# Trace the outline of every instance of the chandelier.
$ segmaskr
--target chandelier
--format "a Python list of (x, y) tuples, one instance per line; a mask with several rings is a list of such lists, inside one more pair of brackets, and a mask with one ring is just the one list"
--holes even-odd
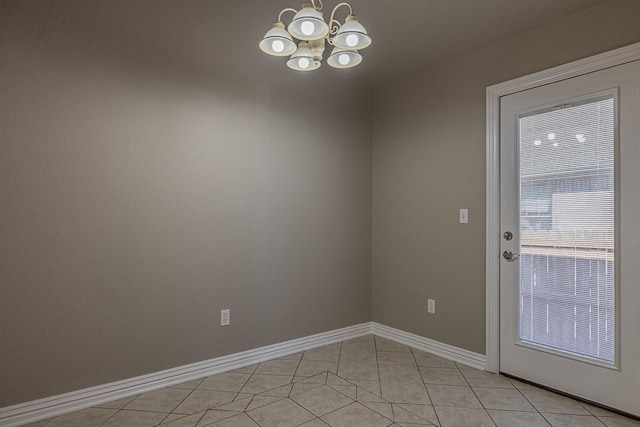
[[(329, 65), (336, 68), (350, 68), (359, 64), (362, 60), (362, 56), (358, 51), (367, 47), (371, 44), (371, 39), (354, 14), (352, 6), (344, 1), (333, 8), (328, 25), (325, 21), (322, 12), (323, 5), (321, 0), (311, 0), (304, 4), (300, 11), (290, 8), (283, 9), (278, 16), (278, 20), (266, 34), (259, 44), (260, 49), (269, 55), (278, 56), (291, 56), (286, 65), (292, 69), (299, 71), (312, 71), (320, 68), (326, 42), (334, 48), (326, 61)], [(342, 25), (335, 18), (335, 14), (341, 6), (349, 9), (349, 13)], [(295, 14), (287, 29), (282, 22), (282, 15), (287, 12), (291, 12)], [(293, 38), (299, 40), (297, 45)]]

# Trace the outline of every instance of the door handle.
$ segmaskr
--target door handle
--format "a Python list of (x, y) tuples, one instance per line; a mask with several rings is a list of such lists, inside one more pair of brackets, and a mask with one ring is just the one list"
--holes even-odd
[(520, 255), (519, 253), (514, 253), (510, 251), (507, 250), (503, 252), (503, 258), (510, 262), (512, 262), (519, 259)]

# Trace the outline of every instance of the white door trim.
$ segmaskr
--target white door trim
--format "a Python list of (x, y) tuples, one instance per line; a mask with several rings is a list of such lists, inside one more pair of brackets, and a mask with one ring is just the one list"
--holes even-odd
[(512, 80), (488, 87), (486, 94), (486, 240), (486, 348), (487, 371), (499, 373), (499, 291), (500, 241), (500, 179), (499, 175), (500, 163), (500, 97), (518, 92), (586, 74), (630, 62), (640, 59), (640, 42), (631, 45)]

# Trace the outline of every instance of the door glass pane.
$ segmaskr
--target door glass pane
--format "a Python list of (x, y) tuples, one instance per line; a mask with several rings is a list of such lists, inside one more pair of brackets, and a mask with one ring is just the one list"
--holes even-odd
[(520, 175), (520, 253), (519, 340), (611, 363), (615, 360), (615, 334), (614, 237), (615, 231), (614, 196), (615, 130), (614, 98), (607, 96), (519, 117)]

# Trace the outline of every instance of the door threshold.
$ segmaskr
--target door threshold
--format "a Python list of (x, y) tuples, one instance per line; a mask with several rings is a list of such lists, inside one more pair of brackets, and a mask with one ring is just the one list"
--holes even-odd
[(583, 398), (548, 386), (542, 385), (526, 379), (502, 372), (500, 372), (500, 375), (516, 380), (523, 383), (567, 397), (608, 411), (640, 422), (640, 416), (623, 411), (606, 405)]

